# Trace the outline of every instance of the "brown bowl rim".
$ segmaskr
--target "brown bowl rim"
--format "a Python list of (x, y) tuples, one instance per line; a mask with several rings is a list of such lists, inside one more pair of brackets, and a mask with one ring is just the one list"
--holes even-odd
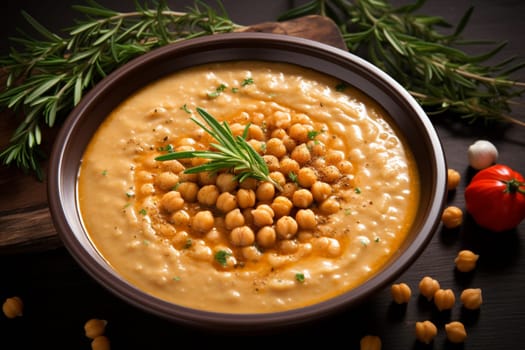
[[(440, 140), (430, 120), (416, 100), (397, 82), (378, 68), (361, 58), (348, 52), (313, 40), (280, 34), (243, 32), (220, 34), (192, 39), (158, 48), (127, 63), (111, 73), (86, 94), (65, 120), (56, 138), (51, 154), (47, 189), (51, 215), (58, 234), (68, 251), (85, 271), (105, 288), (129, 303), (143, 310), (169, 320), (196, 327), (223, 331), (250, 332), (277, 329), (286, 326), (297, 325), (321, 319), (358, 304), (397, 278), (413, 264), (427, 246), (438, 226), (446, 195), (446, 162)], [(94, 130), (105, 117), (100, 114), (101, 109), (109, 110), (138, 88), (171, 72), (203, 63), (247, 59), (267, 60), (287, 62), (318, 70), (359, 88), (374, 99), (390, 112), (398, 127), (407, 137), (416, 158), (421, 161), (421, 154), (429, 159), (424, 163), (418, 162), (418, 166), (426, 187), (423, 194), (428, 199), (419, 210), (416, 220), (417, 231), (410, 244), (381, 271), (368, 280), (366, 284), (326, 301), (302, 308), (272, 313), (230, 314), (197, 310), (170, 303), (144, 293), (118, 276), (96, 250), (87, 236), (78, 213), (76, 199), (76, 178), (83, 150), (91, 136), (85, 130)]]

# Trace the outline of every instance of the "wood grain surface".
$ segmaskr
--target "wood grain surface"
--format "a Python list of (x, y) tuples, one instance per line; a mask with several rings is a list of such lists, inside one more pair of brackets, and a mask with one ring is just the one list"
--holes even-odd
[[(92, 317), (107, 319), (106, 333), (114, 349), (170, 349), (189, 345), (194, 348), (209, 347), (231, 349), (291, 347), (300, 349), (314, 347), (314, 342), (323, 348), (360, 349), (359, 341), (366, 334), (378, 335), (383, 342), (382, 350), (525, 350), (525, 307), (523, 292), (525, 288), (525, 221), (509, 233), (495, 234), (479, 228), (469, 215), (465, 215), (463, 224), (457, 229), (439, 228), (427, 248), (409, 269), (397, 278), (395, 282), (406, 282), (412, 289), (412, 297), (407, 305), (394, 304), (388, 286), (359, 305), (301, 327), (284, 329), (267, 335), (253, 335), (219, 334), (186, 327), (159, 318), (123, 301), (92, 278), (58, 241), (47, 211), (45, 182), (40, 182), (14, 169), (0, 168), (0, 300), (17, 294), (25, 301), (24, 317), (9, 319), (0, 314), (0, 349), (90, 349), (90, 341), (84, 335), (83, 324)], [(431, 117), (444, 149), (448, 167), (458, 170), (462, 177), (459, 187), (450, 194), (446, 204), (465, 208), (463, 193), (473, 173), (467, 164), (466, 150), (476, 139), (486, 139), (494, 143), (499, 151), (499, 160), (525, 175), (525, 128), (516, 126), (485, 127), (482, 123), (466, 124), (454, 116), (445, 114)], [(474, 6), (474, 12), (464, 34), (466, 38), (497, 42), (508, 41), (496, 62), (511, 56), (525, 57), (525, 0), (428, 0), (419, 12), (442, 17), (455, 24), (470, 6)], [(319, 35), (323, 28), (308, 26), (303, 30), (297, 23), (280, 24), (272, 28), (272, 22), (280, 12), (290, 7), (308, 2), (301, 0), (244, 1), (222, 0), (226, 9), (237, 23), (253, 25), (254, 30), (276, 30), (292, 35)], [(23, 8), (46, 24), (62, 28), (72, 22), (71, 12), (65, 9), (70, 4), (48, 0), (8, 0), (8, 10), (0, 12), (6, 32), (13, 34), (14, 13)], [(457, 299), (453, 308), (447, 312), (439, 312), (434, 305), (418, 294), (418, 283), (426, 274), (439, 280), (442, 288), (452, 289)], [(460, 273), (454, 267), (454, 260), (460, 249), (469, 249), (480, 255), (476, 269), (469, 273)], [(459, 300), (460, 293), (467, 288), (482, 288), (483, 303), (479, 311), (464, 310)], [(415, 340), (415, 322), (431, 319), (438, 328), (438, 336), (428, 345)], [(468, 335), (465, 343), (455, 344), (447, 341), (444, 327), (446, 323), (457, 320), (463, 322)], [(0, 146), (4, 147), (16, 121), (6, 111), (0, 113)], [(111, 8), (133, 7), (117, 0), (99, 0)], [(44, 149), (49, 150), (53, 136), (47, 135)], [(514, 77), (525, 81), (524, 70), (515, 73)], [(523, 109), (518, 107), (513, 114), (523, 119)], [(323, 34), (315, 40), (331, 40), (331, 34)], [(407, 4), (410, 0), (391, 0), (395, 4)], [(469, 47), (472, 52), (482, 52), (476, 45)]]

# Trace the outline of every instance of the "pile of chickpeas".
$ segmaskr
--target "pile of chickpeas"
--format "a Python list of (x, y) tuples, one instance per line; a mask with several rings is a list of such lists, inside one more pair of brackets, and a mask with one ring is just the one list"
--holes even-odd
[[(271, 115), (243, 112), (228, 122), (233, 135), (242, 135), (248, 125), (247, 142), (261, 155), (268, 167), (270, 177), (279, 187), (268, 181), (261, 181), (249, 178), (239, 183), (230, 168), (214, 173), (203, 172), (194, 174), (184, 173), (186, 169), (202, 164), (208, 160), (200, 158), (160, 161), (145, 160), (143, 169), (137, 169), (136, 198), (139, 206), (152, 197), (158, 215), (153, 216), (152, 223), (157, 233), (170, 240), (176, 249), (187, 249), (196, 241), (203, 242), (212, 251), (224, 250), (228, 258), (227, 266), (236, 266), (248, 260), (260, 259), (261, 254), (270, 251), (281, 255), (294, 254), (304, 242), (322, 254), (333, 256), (340, 254), (341, 242), (328, 231), (318, 228), (329, 222), (331, 215), (341, 210), (341, 191), (353, 189), (354, 167), (345, 157), (343, 141), (328, 131), (327, 125), (313, 122), (306, 114), (276, 111)], [(169, 143), (173, 151), (209, 150), (212, 137), (201, 130), (196, 130), (193, 134), (174, 140), (162, 140), (152, 157), (159, 156)]]

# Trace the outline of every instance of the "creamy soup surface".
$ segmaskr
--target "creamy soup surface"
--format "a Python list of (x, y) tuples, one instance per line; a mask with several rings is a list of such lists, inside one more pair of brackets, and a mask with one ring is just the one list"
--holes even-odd
[[(93, 243), (110, 265), (132, 284), (156, 297), (191, 308), (230, 313), (256, 313), (280, 311), (311, 305), (354, 288), (371, 277), (391, 258), (402, 243), (414, 219), (419, 193), (419, 180), (411, 154), (389, 123), (388, 116), (379, 106), (355, 89), (331, 77), (290, 64), (251, 61), (201, 65), (175, 73), (145, 87), (120, 104), (102, 124), (85, 151), (78, 177), (78, 200), (85, 227)], [(209, 150), (213, 139), (190, 118), (202, 121), (196, 108), (202, 108), (221, 122), (226, 121), (235, 135), (243, 135), (247, 124), (246, 140), (265, 160), (271, 176), (280, 187), (250, 178), (238, 184), (231, 169), (215, 173), (186, 174), (184, 170), (205, 162), (202, 158), (160, 161), (155, 158), (170, 152), (186, 150)]]

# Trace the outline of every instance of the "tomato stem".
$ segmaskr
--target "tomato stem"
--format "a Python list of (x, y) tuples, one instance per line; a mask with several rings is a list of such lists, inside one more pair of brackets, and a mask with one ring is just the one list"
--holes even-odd
[(509, 193), (513, 194), (516, 193), (520, 193), (525, 194), (525, 189), (521, 189), (520, 187), (525, 186), (525, 182), (521, 182), (516, 179), (512, 179), (508, 181), (504, 181), (506, 184), (507, 185), (505, 191), (503, 191)]

